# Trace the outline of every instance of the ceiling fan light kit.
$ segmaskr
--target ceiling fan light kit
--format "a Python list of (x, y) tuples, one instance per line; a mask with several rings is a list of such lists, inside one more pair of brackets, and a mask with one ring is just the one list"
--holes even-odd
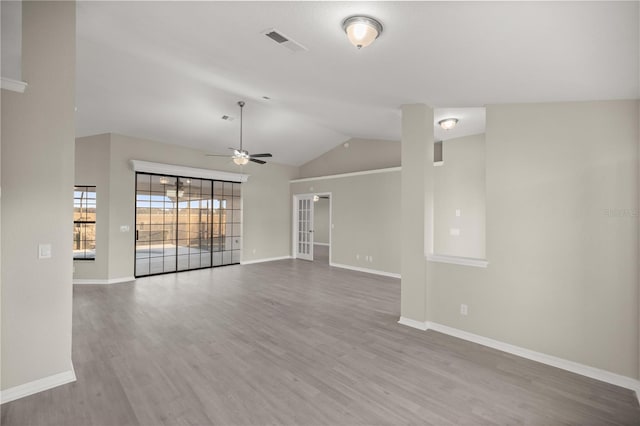
[(369, 46), (375, 40), (379, 37), (383, 30), (382, 24), (377, 20), (368, 16), (357, 15), (346, 18), (343, 22), (342, 27), (351, 43), (359, 49)]
[(233, 160), (233, 162), (237, 165), (245, 165), (249, 162), (249, 158), (248, 156), (237, 154), (239, 155), (234, 155)]

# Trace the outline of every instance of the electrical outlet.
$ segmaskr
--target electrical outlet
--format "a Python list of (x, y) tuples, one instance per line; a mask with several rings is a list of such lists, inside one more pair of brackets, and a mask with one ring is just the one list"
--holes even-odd
[(461, 304), (460, 307), (460, 314), (464, 316), (467, 316), (468, 314), (468, 306), (465, 304)]
[(359, 260), (360, 259), (360, 255), (358, 254), (356, 254), (356, 260)]
[(256, 254), (256, 249), (254, 249), (256, 248), (252, 249), (252, 254)]
[(460, 209), (456, 209), (455, 212), (455, 216), (457, 217), (461, 217), (461, 211)]

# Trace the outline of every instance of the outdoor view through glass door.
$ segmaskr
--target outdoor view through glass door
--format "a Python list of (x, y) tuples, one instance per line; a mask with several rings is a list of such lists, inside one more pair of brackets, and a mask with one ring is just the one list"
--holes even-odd
[(136, 173), (136, 224), (135, 277), (234, 264), (240, 263), (241, 233), (241, 198), (240, 183), (219, 181), (204, 179)]

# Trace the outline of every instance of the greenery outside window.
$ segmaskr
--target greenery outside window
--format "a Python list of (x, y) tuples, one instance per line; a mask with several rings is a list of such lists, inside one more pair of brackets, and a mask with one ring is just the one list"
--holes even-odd
[(73, 260), (95, 260), (96, 232), (96, 186), (74, 186), (74, 221), (73, 244)]

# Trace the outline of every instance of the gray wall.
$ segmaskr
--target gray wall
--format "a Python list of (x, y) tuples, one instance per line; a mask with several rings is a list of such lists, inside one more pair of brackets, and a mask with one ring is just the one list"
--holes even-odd
[(397, 167), (401, 165), (401, 147), (398, 141), (375, 140), (354, 138), (347, 141), (349, 147), (345, 147), (343, 143), (339, 145), (315, 159), (301, 166), (299, 175), (301, 178), (308, 177), (317, 177), (352, 172)]
[(109, 264), (108, 259), (109, 221), (110, 201), (109, 196), (110, 134), (105, 134), (75, 139), (75, 185), (96, 185), (96, 261), (74, 261), (74, 279), (82, 279), (105, 280), (109, 278), (108, 268)]
[[(456, 256), (475, 258), (485, 258), (485, 138), (483, 134), (447, 140), (443, 142), (443, 165), (434, 168), (434, 253)], [(459, 229), (459, 235), (452, 235), (451, 229)], [(457, 209), (461, 215), (456, 215)]]
[(328, 198), (321, 198), (316, 202), (314, 202), (314, 223), (313, 227), (314, 231), (314, 243), (329, 244), (330, 242), (330, 201)]
[(22, 64), (22, 2), (5, 0), (0, 3), (1, 27), (1, 45), (0, 49), (1, 59), (0, 61), (1, 67), (0, 73), (3, 78), (8, 78), (22, 82), (22, 74), (21, 70)]
[[(249, 174), (249, 181), (242, 185), (243, 197), (243, 244), (242, 261), (249, 261), (290, 255), (291, 230), (290, 225), (291, 205), (289, 187), (289, 181), (297, 175), (297, 168), (270, 163), (262, 165), (250, 163), (241, 169), (226, 158), (207, 157), (204, 152), (168, 144), (115, 134), (78, 139), (77, 144), (83, 156), (97, 156), (104, 152), (106, 145), (109, 152), (108, 170), (96, 169), (91, 171), (96, 182), (102, 182), (108, 178), (108, 195), (98, 196), (98, 210), (107, 197), (109, 210), (106, 218), (100, 216), (104, 228), (104, 218), (107, 222), (107, 230), (97, 228), (100, 233), (97, 250), (103, 253), (107, 252), (108, 266), (107, 279), (113, 280), (134, 276), (134, 247), (135, 211), (134, 207), (135, 191), (135, 176), (130, 163), (130, 159)], [(80, 271), (76, 268), (76, 278), (103, 279), (100, 271), (96, 268), (96, 275), (88, 274), (79, 275)], [(121, 225), (128, 225), (131, 232), (120, 232)], [(107, 236), (102, 238), (102, 232), (106, 232)]]
[[(635, 378), (638, 374), (638, 136), (638, 101), (633, 101), (594, 102), (488, 106), (487, 111), (486, 150), (487, 258), (490, 262), (487, 269), (433, 263), (434, 277), (428, 284), (430, 320), (480, 335)], [(469, 304), (468, 317), (458, 315), (460, 303)]]
[[(2, 274), (1, 285), (2, 297), (1, 386), (3, 390), (71, 370), (72, 262), (72, 243), (74, 164), (75, 42), (75, 2), (23, 2), (22, 77), (29, 85), (24, 94), (2, 90), (1, 168), (2, 192)], [(38, 243), (51, 243), (53, 258), (38, 260)]]
[[(292, 194), (331, 193), (333, 230), (332, 229), (331, 254), (333, 263), (370, 269), (395, 274), (400, 273), (400, 244), (401, 240), (400, 203), (400, 171), (389, 172), (291, 183)], [(373, 261), (369, 262), (365, 260), (365, 256), (373, 256)], [(292, 206), (291, 198), (287, 205)]]

